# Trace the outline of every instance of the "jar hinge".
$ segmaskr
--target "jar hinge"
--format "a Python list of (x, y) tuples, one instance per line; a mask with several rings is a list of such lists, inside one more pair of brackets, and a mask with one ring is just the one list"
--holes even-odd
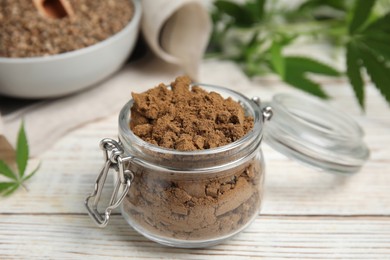
[[(85, 205), (91, 218), (92, 218), (99, 227), (105, 227), (108, 223), (112, 210), (119, 206), (128, 192), (132, 181), (135, 175), (130, 170), (126, 170), (124, 165), (132, 159), (132, 156), (123, 157), (124, 151), (120, 142), (107, 138), (100, 141), (100, 148), (103, 150), (104, 154), (105, 163), (96, 180), (93, 191), (85, 200)], [(98, 210), (98, 205), (108, 173), (110, 169), (114, 169), (117, 175), (117, 178), (113, 192), (108, 206), (105, 210), (104, 214), (101, 214)], [(118, 193), (121, 188), (123, 189), (119, 197)], [(93, 202), (89, 202), (92, 200), (93, 198)]]
[(252, 100), (259, 108), (263, 108), (262, 109), (263, 122), (268, 121), (272, 118), (273, 114), (272, 108), (270, 106), (266, 106), (262, 107), (261, 101), (259, 97), (255, 96), (252, 99)]

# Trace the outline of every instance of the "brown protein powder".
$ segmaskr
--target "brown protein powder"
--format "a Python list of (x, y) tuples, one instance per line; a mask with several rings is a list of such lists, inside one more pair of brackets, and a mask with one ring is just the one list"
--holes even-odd
[[(123, 203), (123, 213), (131, 224), (141, 230), (146, 230), (154, 235), (176, 239), (191, 240), (203, 240), (216, 238), (231, 234), (246, 226), (256, 216), (260, 206), (262, 193), (263, 173), (260, 159), (255, 152), (245, 157), (241, 162), (231, 166), (222, 171), (213, 171), (200, 173), (173, 171), (168, 170), (164, 171), (145, 167), (134, 167), (134, 178), (129, 191)], [(190, 79), (186, 77), (178, 77), (169, 88), (163, 84), (140, 94), (133, 93), (134, 104), (131, 110), (130, 128), (138, 136), (147, 142), (155, 145), (180, 151), (193, 151), (213, 148), (226, 145), (239, 139), (248, 133), (253, 127), (253, 118), (246, 115), (242, 106), (230, 98), (223, 98), (220, 94), (213, 92), (208, 92), (197, 86), (190, 87)], [(176, 156), (171, 160), (180, 161), (180, 156)]]
[(35, 7), (32, 0), (0, 0), (0, 57), (25, 57), (44, 56), (57, 54), (83, 48), (97, 43), (104, 40), (123, 29), (129, 22), (133, 15), (133, 5), (130, 0), (106, 0), (102, 1), (90, 0), (68, 0), (74, 9), (74, 16), (59, 19), (47, 18), (41, 16)]
[(131, 110), (131, 129), (137, 136), (150, 143), (163, 147), (183, 151), (202, 150), (222, 146), (235, 141), (244, 136), (253, 126), (253, 118), (246, 116), (243, 108), (236, 102), (229, 98), (224, 99), (220, 94), (213, 92), (209, 93), (197, 86), (194, 86), (190, 89), (191, 80), (187, 77), (178, 77), (171, 85), (172, 90), (163, 84), (140, 94), (132, 93), (134, 101), (134, 105)]

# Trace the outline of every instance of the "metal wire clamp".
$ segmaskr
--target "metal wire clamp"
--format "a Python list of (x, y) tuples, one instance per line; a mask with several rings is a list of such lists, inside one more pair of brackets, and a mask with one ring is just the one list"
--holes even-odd
[(253, 102), (260, 108), (262, 108), (262, 110), (263, 122), (271, 120), (272, 116), (273, 116), (273, 112), (271, 107), (269, 106), (265, 106), (263, 107), (261, 101), (259, 97), (255, 96), (252, 99)]
[[(103, 150), (105, 162), (103, 167), (98, 176), (95, 183), (93, 192), (85, 199), (85, 205), (88, 211), (89, 215), (99, 227), (105, 227), (108, 223), (112, 211), (120, 205), (128, 192), (134, 177), (133, 173), (129, 170), (125, 170), (125, 164), (133, 158), (131, 156), (123, 157), (124, 152), (120, 143), (112, 139), (107, 138), (100, 141), (100, 148)], [(98, 206), (102, 191), (110, 169), (114, 169), (117, 175), (115, 186), (108, 206), (105, 210), (104, 214), (101, 214), (98, 210)], [(123, 189), (119, 197), (118, 195), (119, 189)], [(92, 198), (94, 202), (91, 202)]]

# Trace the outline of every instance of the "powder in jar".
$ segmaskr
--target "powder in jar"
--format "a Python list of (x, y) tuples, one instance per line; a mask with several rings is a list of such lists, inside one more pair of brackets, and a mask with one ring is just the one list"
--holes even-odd
[(123, 29), (129, 22), (133, 15), (133, 5), (130, 0), (107, 0), (103, 1), (89, 0), (68, 0), (74, 9), (74, 16), (57, 19), (53, 19), (42, 17), (35, 7), (32, 0), (0, 0), (0, 57), (28, 57), (52, 55), (83, 48), (100, 42)]
[(205, 174), (201, 176), (193, 174), (161, 172), (142, 169), (135, 170), (134, 178), (129, 191), (123, 202), (123, 214), (133, 226), (139, 229), (146, 230), (154, 235), (178, 239), (191, 240), (201, 240), (222, 237), (241, 230), (256, 217), (262, 200), (264, 173), (259, 159), (255, 157), (238, 166), (217, 174)]
[(141, 94), (132, 93), (134, 104), (131, 110), (131, 123), (130, 128), (137, 136), (150, 143), (163, 147), (183, 151), (201, 150), (218, 147), (228, 144), (237, 140), (244, 136), (253, 126), (253, 118), (246, 116), (243, 108), (236, 102), (229, 97), (225, 99), (219, 94), (215, 92), (208, 92), (197, 86), (190, 88), (191, 80), (187, 77), (178, 77), (171, 85), (171, 91), (166, 85), (162, 84)]
[[(233, 161), (240, 161), (222, 170), (215, 169), (199, 173), (191, 170), (182, 171), (178, 170), (151, 168), (141, 165), (132, 167), (134, 178), (129, 191), (123, 202), (123, 213), (126, 218), (136, 229), (146, 231), (153, 235), (168, 238), (186, 240), (201, 240), (214, 239), (236, 233), (245, 227), (256, 216), (261, 204), (264, 173), (261, 166), (261, 157), (256, 150), (246, 154), (242, 159), (228, 153), (222, 154), (222, 158)], [(245, 114), (244, 108), (230, 97), (226, 98), (215, 92), (209, 92), (197, 86), (190, 87), (191, 81), (186, 77), (178, 77), (169, 88), (163, 84), (140, 94), (132, 94), (134, 101), (131, 111), (130, 130), (146, 142), (163, 147), (185, 152), (193, 151), (194, 161), (197, 165), (196, 151), (223, 146), (236, 141), (247, 134), (253, 127), (253, 118)], [(183, 158), (178, 154), (169, 159), (178, 166)], [(165, 157), (160, 153), (155, 153), (156, 157)], [(204, 166), (200, 162), (198, 167)]]

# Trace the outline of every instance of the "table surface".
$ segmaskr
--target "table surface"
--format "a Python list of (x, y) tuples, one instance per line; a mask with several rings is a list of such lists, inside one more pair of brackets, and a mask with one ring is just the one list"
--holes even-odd
[[(98, 147), (99, 140), (105, 137), (116, 138), (117, 129), (117, 115), (84, 125), (65, 136), (40, 157), (30, 161), (29, 168), (41, 161), (40, 171), (27, 183), (28, 191), (21, 189), (9, 198), (0, 198), (0, 259), (73, 259), (77, 258), (110, 259), (122, 258), (147, 259), (165, 258), (174, 259), (232, 259), (263, 258), (282, 259), (286, 258), (309, 259), (390, 259), (390, 109), (374, 87), (367, 87), (367, 109), (365, 115), (359, 110), (350, 87), (345, 80), (319, 79), (324, 82), (326, 91), (332, 96), (331, 105), (352, 115), (360, 124), (366, 133), (365, 140), (371, 151), (371, 157), (359, 173), (349, 176), (342, 176), (320, 172), (306, 167), (285, 157), (264, 144), (263, 149), (266, 158), (267, 172), (265, 187), (265, 198), (262, 211), (251, 226), (242, 233), (220, 245), (205, 249), (180, 249), (166, 247), (150, 241), (134, 231), (116, 210), (107, 228), (103, 229), (97, 228), (87, 214), (83, 204), (85, 196), (91, 192), (95, 178), (103, 162), (102, 155)], [(215, 79), (215, 83), (234, 88), (249, 96), (255, 95), (267, 98), (278, 92), (297, 92), (274, 79), (252, 81), (230, 75), (230, 79)], [(202, 79), (220, 68), (211, 62), (202, 67)], [(108, 184), (102, 196), (107, 198), (112, 185)]]

